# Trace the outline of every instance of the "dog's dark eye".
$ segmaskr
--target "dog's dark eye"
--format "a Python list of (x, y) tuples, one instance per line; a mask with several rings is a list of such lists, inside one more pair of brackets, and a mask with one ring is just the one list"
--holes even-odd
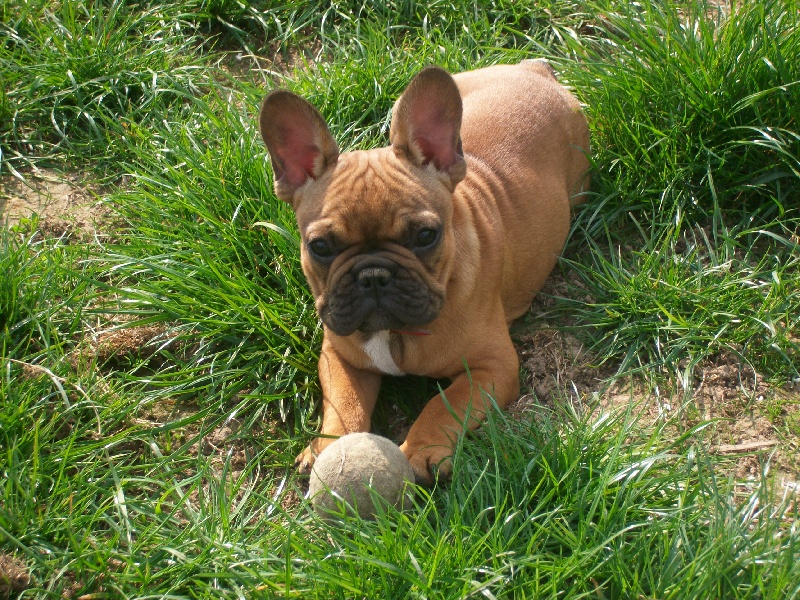
[(333, 249), (327, 241), (323, 239), (316, 239), (309, 242), (308, 247), (311, 253), (315, 256), (319, 258), (330, 258), (333, 254)]
[(431, 246), (437, 241), (439, 233), (437, 230), (429, 228), (423, 228), (416, 233), (415, 244), (418, 248), (423, 248)]

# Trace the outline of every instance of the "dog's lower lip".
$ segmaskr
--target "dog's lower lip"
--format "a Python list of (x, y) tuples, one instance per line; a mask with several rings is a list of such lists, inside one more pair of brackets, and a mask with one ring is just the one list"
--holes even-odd
[(358, 330), (367, 333), (378, 331), (391, 331), (395, 332), (415, 334), (419, 332), (425, 332), (424, 326), (431, 322), (433, 318), (416, 319), (406, 320), (391, 311), (378, 309), (366, 317), (358, 327)]
[(363, 323), (358, 329), (365, 333), (370, 333), (378, 331), (383, 331), (393, 329), (401, 325), (386, 318), (383, 318), (378, 320), (371, 320), (369, 319)]
[(421, 337), (431, 335), (433, 331), (429, 330), (420, 328), (409, 328), (405, 329), (391, 329), (390, 332), (398, 334), (413, 336)]

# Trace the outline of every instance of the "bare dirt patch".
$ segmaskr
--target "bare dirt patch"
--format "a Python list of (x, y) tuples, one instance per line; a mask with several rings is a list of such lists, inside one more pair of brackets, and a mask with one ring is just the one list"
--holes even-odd
[(31, 581), (27, 567), (24, 562), (17, 558), (8, 554), (0, 553), (0, 598), (11, 597), (12, 594), (16, 594), (25, 590)]
[(78, 173), (61, 174), (49, 169), (38, 169), (24, 174), (25, 180), (10, 176), (0, 177), (0, 223), (6, 223), (10, 226), (19, 225), (21, 221), (32, 218), (37, 215), (39, 219), (38, 228), (46, 237), (65, 237), (74, 232), (85, 234), (93, 232), (102, 220), (109, 216), (98, 200), (96, 186), (86, 183), (86, 177)]
[(287, 47), (281, 42), (271, 42), (264, 51), (258, 55), (239, 51), (228, 51), (223, 54), (218, 66), (233, 77), (260, 85), (277, 84), (295, 71), (313, 68), (322, 59), (323, 47), (319, 39), (302, 46), (295, 46)]
[(739, 480), (757, 480), (768, 464), (776, 486), (795, 494), (800, 480), (800, 383), (790, 382), (783, 386), (768, 382), (732, 352), (714, 356), (697, 366), (688, 381), (679, 382), (665, 373), (659, 373), (658, 384), (639, 377), (615, 378), (617, 365), (603, 364), (574, 336), (563, 329), (564, 323), (560, 321), (551, 326), (547, 322), (547, 313), (554, 302), (553, 297), (569, 297), (571, 284), (560, 274), (555, 272), (532, 305), (533, 323), (516, 328), (515, 339), (525, 379), (522, 386), (532, 391), (510, 408), (511, 414), (528, 412), (535, 406), (550, 406), (566, 400), (574, 405), (577, 411), (618, 411), (633, 408), (645, 429), (666, 421), (676, 436), (701, 423), (711, 423), (703, 431), (701, 441), (708, 451), (718, 456), (721, 470)]
[(550, 325), (548, 313), (560, 297), (570, 297), (575, 288), (561, 273), (555, 272), (550, 277), (541, 291), (533, 301), (530, 312), (533, 322), (512, 328), (521, 367), (525, 377), (523, 387), (536, 394), (523, 397), (520, 403), (535, 402), (549, 405), (566, 394), (580, 399), (608, 392), (609, 380), (616, 372), (616, 365), (601, 363), (578, 338), (562, 329), (570, 324), (562, 318)]
[(606, 365), (597, 365), (592, 356), (576, 337), (555, 329), (539, 329), (523, 336), (518, 352), (521, 364), (526, 372), (527, 388), (532, 390), (540, 401), (551, 402), (554, 398), (568, 392), (581, 396), (587, 396), (601, 391), (606, 387), (605, 380), (613, 373), (613, 369)]
[(174, 346), (174, 341), (167, 337), (167, 328), (162, 325), (149, 325), (145, 326), (135, 326), (126, 328), (105, 330), (92, 337), (81, 351), (82, 358), (94, 358), (100, 363), (104, 363), (113, 358), (119, 356), (134, 355), (140, 357), (145, 357), (154, 354), (158, 349)]

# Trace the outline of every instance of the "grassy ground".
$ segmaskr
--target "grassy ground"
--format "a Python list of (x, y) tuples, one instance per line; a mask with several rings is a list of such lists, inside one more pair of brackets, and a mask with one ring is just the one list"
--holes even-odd
[[(55, 170), (81, 175), (104, 206), (99, 233), (26, 218), (0, 229), (0, 597), (49, 598), (545, 598), (800, 598), (797, 498), (800, 372), (800, 5), (796, 0), (756, 1), (725, 6), (666, 2), (505, 1), (284, 3), (191, 0), (179, 3), (10, 0), (0, 6), (0, 175), (4, 184)], [(517, 330), (526, 394), (512, 415), (498, 415), (458, 447), (453, 482), (420, 492), (410, 512), (384, 511), (376, 521), (321, 522), (302, 499), (304, 484), (288, 467), (318, 425), (315, 359), (321, 335), (300, 268), (292, 214), (271, 192), (271, 173), (254, 124), (260, 98), (272, 87), (289, 87), (317, 104), (344, 149), (385, 143), (391, 104), (417, 69), (432, 62), (456, 70), (546, 54), (585, 105), (593, 131), (592, 201), (578, 213), (566, 255), (548, 291)], [(396, 435), (418, 407), (430, 385), (412, 378), (389, 383), (376, 421), (384, 434)], [(571, 356), (541, 359), (553, 340), (583, 345), (580, 373), (598, 385), (580, 386)], [(744, 472), (726, 456), (745, 439), (758, 441)]]

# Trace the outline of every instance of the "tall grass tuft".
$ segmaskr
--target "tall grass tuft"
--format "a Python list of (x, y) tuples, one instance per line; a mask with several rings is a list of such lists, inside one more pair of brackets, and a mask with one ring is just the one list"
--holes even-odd
[(713, 8), (705, 3), (665, 3), (647, 0), (640, 4), (590, 4), (598, 16), (594, 36), (570, 41), (576, 61), (564, 66), (579, 96), (586, 102), (594, 133), (595, 160), (599, 173), (600, 195), (615, 197), (604, 209), (628, 210), (640, 206), (659, 205), (667, 218), (675, 200), (687, 211), (710, 214), (716, 202), (727, 211), (766, 211), (766, 220), (794, 208), (800, 177), (800, 41), (800, 16), (794, 1), (778, 0)]
[(299, 266), (299, 244), (290, 207), (274, 199), (266, 173), (264, 152), (253, 126), (254, 90), (243, 93), (214, 93), (191, 101), (192, 112), (187, 119), (136, 132), (138, 139), (130, 144), (131, 189), (111, 197), (128, 229), (121, 245), (109, 246), (102, 259), (112, 286), (105, 285), (99, 310), (121, 321), (142, 325), (165, 324), (171, 349), (163, 349), (169, 362), (180, 366), (162, 370), (164, 355), (160, 353), (141, 368), (148, 403), (180, 395), (208, 407), (224, 399), (233, 403), (241, 395), (261, 398), (265, 406), (277, 406), (284, 420), (295, 414), (293, 406), (309, 404), (305, 398), (315, 396), (315, 360), (321, 332)]
[(588, 239), (588, 246), (571, 265), (581, 278), (576, 295), (589, 300), (565, 305), (589, 332), (599, 356), (619, 360), (620, 369), (674, 372), (718, 352), (733, 352), (771, 378), (798, 374), (798, 242), (800, 182), (800, 32), (796, 3), (781, 0), (728, 6), (650, 2), (633, 5), (594, 3), (593, 35), (570, 40), (571, 59), (562, 64), (566, 76), (585, 103), (593, 127), (594, 199), (578, 217), (575, 240)]
[(52, 3), (40, 0), (17, 3), (0, 25), (4, 41), (0, 55), (3, 89), (0, 105), (0, 145), (3, 169), (15, 171), (31, 164), (53, 163), (61, 167), (91, 166), (95, 170), (113, 169), (124, 138), (132, 125), (148, 126), (166, 111), (180, 109), (182, 103), (208, 84), (207, 68), (201, 61), (187, 61), (199, 43), (192, 33), (191, 24), (181, 20), (178, 5), (153, 5), (141, 11), (119, 0), (108, 4), (80, 2)]
[(89, 295), (89, 288), (79, 271), (72, 271), (74, 265), (88, 255), (84, 248), (64, 244), (58, 239), (52, 240), (44, 239), (38, 231), (21, 226), (14, 230), (0, 229), (0, 345), (3, 357), (37, 362), (61, 356), (74, 347), (76, 334), (83, 328), (83, 306)]

